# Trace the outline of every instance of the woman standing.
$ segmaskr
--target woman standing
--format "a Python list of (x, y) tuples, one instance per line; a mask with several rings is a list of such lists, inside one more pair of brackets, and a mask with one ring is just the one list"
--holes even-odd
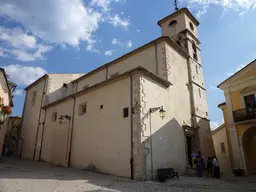
[(213, 176), (212, 171), (213, 173), (212, 169), (213, 171), (213, 165), (212, 158), (210, 157), (208, 157), (207, 164), (207, 177), (208, 179), (210, 173), (210, 176)]
[(199, 151), (195, 161), (196, 167), (197, 178), (198, 177), (202, 177), (202, 175), (204, 167), (204, 161), (201, 155), (201, 152)]
[(214, 171), (214, 175), (216, 178), (220, 178), (220, 168), (218, 160), (216, 156), (214, 156), (213, 159)]

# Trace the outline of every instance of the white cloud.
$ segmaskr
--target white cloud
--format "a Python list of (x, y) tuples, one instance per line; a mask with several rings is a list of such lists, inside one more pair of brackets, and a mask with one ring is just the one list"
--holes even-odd
[(37, 44), (37, 39), (36, 37), (32, 35), (28, 35), (26, 32), (19, 28), (12, 28), (14, 29), (8, 28), (0, 27), (0, 40), (2, 41), (1, 46), (5, 48), (1, 49), (2, 54), (0, 54), (2, 56), (8, 57), (7, 56), (13, 57), (13, 56), (17, 59), (23, 61), (32, 61), (38, 59), (44, 59), (43, 54), (51, 50), (52, 48), (51, 46), (45, 45), (38, 43)]
[(0, 47), (0, 57), (5, 57), (6, 55), (5, 56), (4, 52)]
[(117, 14), (113, 15), (115, 16), (109, 16), (108, 22), (112, 24), (113, 26), (118, 27), (124, 27), (122, 28), (127, 29), (130, 24), (130, 20), (126, 18), (121, 19), (123, 18), (119, 18), (121, 17)]
[(6, 71), (7, 75), (8, 74), (11, 81), (19, 85), (24, 85), (26, 86), (32, 83), (36, 80), (42, 76), (46, 73), (47, 73), (44, 69), (40, 67), (24, 66), (16, 64), (11, 64), (13, 65), (8, 65), (3, 67)]
[(217, 90), (219, 89), (215, 86), (210, 86), (210, 89)]
[(130, 40), (128, 41), (127, 42), (127, 47), (130, 48), (131, 48), (133, 44), (131, 40)]
[(121, 44), (121, 43), (117, 38), (113, 38), (111, 42), (113, 44)]
[[(16, 49), (23, 47), (30, 49), (36, 49), (38, 44), (49, 45), (60, 45), (63, 47), (70, 45), (75, 47), (79, 47), (80, 43), (84, 41), (88, 44), (87, 51), (99, 52), (92, 46), (96, 43), (94, 33), (99, 29), (101, 22), (106, 22), (117, 27), (121, 27), (127, 29), (130, 24), (130, 20), (126, 18), (121, 18), (118, 14), (112, 15), (110, 11), (113, 3), (123, 2), (125, 0), (90, 0), (91, 2), (87, 4), (82, 0), (46, 0), (42, 1), (26, 0), (21, 1), (19, 0), (0, 0), (0, 16), (5, 16), (7, 21), (14, 21), (18, 24), (23, 27), (24, 30), (20, 29), (13, 30), (5, 29), (5, 35), (1, 35), (1, 39), (11, 45)], [(33, 60), (33, 55), (26, 50), (14, 50), (16, 51), (9, 50), (9, 54), (13, 54), (18, 58), (25, 58), (24, 61)], [(33, 54), (35, 54), (36, 50), (34, 50)]]
[(17, 89), (11, 94), (15, 96), (20, 96), (24, 95), (24, 90), (20, 89)]
[(189, 7), (196, 8), (197, 10), (196, 16), (199, 17), (207, 13), (208, 10), (211, 5), (219, 6), (223, 8), (223, 11), (230, 9), (231, 9), (239, 13), (240, 16), (244, 14), (246, 12), (251, 9), (256, 9), (256, 0), (189, 0)]
[(221, 121), (217, 122), (218, 121), (210, 121), (210, 127), (212, 131), (214, 130), (224, 123), (224, 119), (222, 117)]
[(0, 40), (7, 42), (10, 45), (14, 47), (20, 47), (31, 48), (35, 48), (36, 46), (36, 39), (34, 36), (30, 35), (29, 35), (23, 31), (23, 30), (19, 28), (15, 28), (11, 29), (9, 28), (5, 28), (0, 26)]
[(138, 29), (135, 31), (140, 32), (140, 30)]
[(91, 52), (100, 53), (100, 51), (94, 48), (93, 44), (89, 44), (89, 46), (88, 44), (86, 49)]
[(113, 55), (113, 51), (115, 50), (109, 50), (105, 51), (104, 55), (108, 56), (112, 56)]
[(239, 71), (247, 65), (243, 64), (240, 64), (242, 65), (237, 66), (236, 70), (233, 72), (229, 72), (225, 74), (228, 76), (228, 77), (233, 75), (235, 73)]
[(32, 50), (18, 49), (13, 49), (9, 48), (7, 49), (3, 49), (5, 53), (7, 53), (13, 56), (18, 60), (25, 61), (33, 61), (37, 59), (46, 59), (43, 56), (43, 54), (51, 50), (53, 48), (50, 46), (42, 45), (38, 45), (37, 49), (36, 50)]
[(99, 23), (102, 15), (98, 12), (89, 7), (86, 7), (82, 0), (46, 0), (42, 1), (26, 0), (21, 1), (17, 0), (2, 0), (0, 3), (0, 11), (1, 15), (8, 16), (9, 18), (22, 24), (35, 35), (48, 42), (56, 43), (60, 44), (63, 43), (68, 44), (74, 46), (78, 46), (80, 40), (86, 41), (91, 44), (91, 37), (92, 33), (98, 29)]
[(102, 8), (104, 12), (105, 11), (110, 11), (110, 6), (113, 2), (118, 3), (116, 2), (120, 2), (120, 0), (92, 0), (90, 4), (92, 6), (97, 6)]

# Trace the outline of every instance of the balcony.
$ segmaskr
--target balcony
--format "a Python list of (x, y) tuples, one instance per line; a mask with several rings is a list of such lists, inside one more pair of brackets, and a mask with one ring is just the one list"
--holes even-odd
[(241, 122), (255, 119), (256, 121), (256, 107), (254, 107), (252, 108), (242, 109), (234, 111), (233, 112), (234, 122)]

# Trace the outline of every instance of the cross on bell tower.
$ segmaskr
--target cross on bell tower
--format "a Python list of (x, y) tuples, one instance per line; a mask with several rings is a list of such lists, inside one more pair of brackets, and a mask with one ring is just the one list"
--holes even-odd
[(178, 11), (179, 7), (178, 9), (178, 4), (177, 0), (174, 0), (174, 3), (175, 11)]

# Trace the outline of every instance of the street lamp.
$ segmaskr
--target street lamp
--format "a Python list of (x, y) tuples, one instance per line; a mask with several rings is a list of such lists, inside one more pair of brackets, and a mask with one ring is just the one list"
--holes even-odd
[(164, 119), (166, 112), (163, 108), (163, 107), (162, 105), (159, 111), (159, 114), (162, 119)]
[(159, 106), (161, 107), (150, 108), (150, 113), (153, 113), (159, 110), (159, 114), (162, 119), (164, 119), (166, 114), (166, 112), (163, 108), (163, 106)]

